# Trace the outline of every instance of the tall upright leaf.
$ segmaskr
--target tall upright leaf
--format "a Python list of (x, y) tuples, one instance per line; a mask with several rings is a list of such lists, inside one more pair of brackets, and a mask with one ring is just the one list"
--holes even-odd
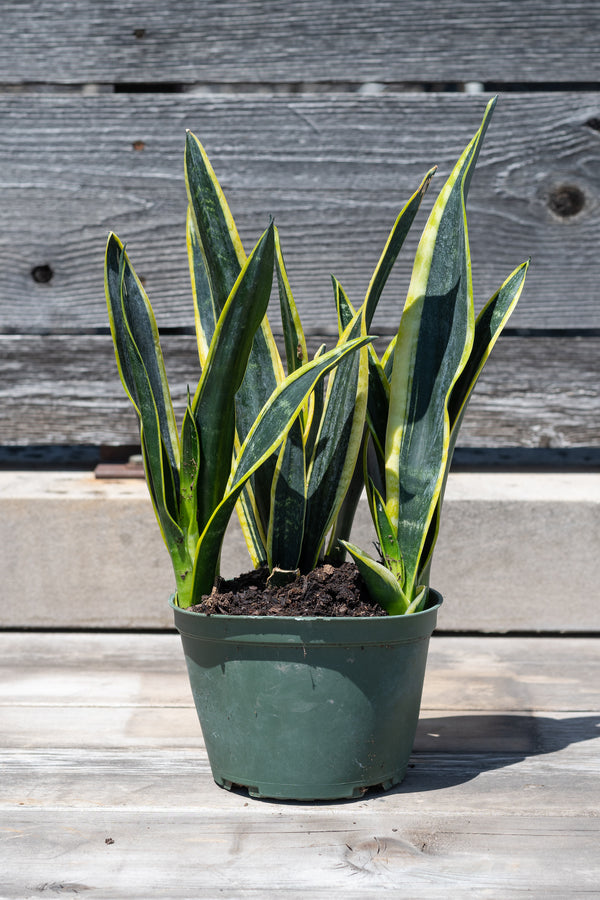
[(110, 234), (107, 243), (105, 259), (105, 288), (110, 325), (118, 368), (125, 390), (133, 404), (140, 421), (141, 444), (151, 498), (163, 537), (172, 555), (177, 574), (189, 564), (178, 521), (179, 495), (179, 442), (155, 318), (144, 290), (129, 260), (122, 243), (116, 235)]
[(200, 479), (204, 489), (198, 499), (199, 525), (203, 528), (222, 495), (229, 476), (234, 444), (236, 421), (235, 398), (245, 373), (254, 334), (264, 317), (270, 297), (274, 262), (274, 232), (272, 224), (260, 239), (254, 251), (244, 264), (219, 317), (192, 406), (200, 441)]
[(296, 305), (292, 293), (282, 252), (278, 230), (275, 228), (275, 249), (276, 271), (280, 302), (281, 316), (286, 354), (288, 374), (296, 370), (308, 361), (308, 355), (305, 337)]
[(267, 560), (270, 570), (276, 568), (289, 572), (294, 571), (298, 568), (305, 535), (305, 524), (307, 497), (307, 479), (305, 449), (300, 413), (289, 431), (281, 447), (273, 479), (271, 497), (269, 525), (267, 540)]
[[(221, 311), (245, 261), (245, 253), (232, 215), (221, 187), (201, 142), (189, 131), (186, 140), (185, 161), (186, 182), (189, 204), (188, 235), (188, 249), (194, 296), (198, 342), (201, 359)], [(283, 367), (266, 317), (255, 334), (243, 382), (236, 396), (236, 429), (240, 443), (244, 440), (260, 410), (283, 377)], [(239, 510), (244, 526), (244, 520), (259, 515), (261, 522), (249, 522), (245, 528), (247, 537), (267, 532), (269, 514), (268, 503), (263, 502), (263, 498), (268, 497), (276, 461), (274, 457), (252, 478), (251, 489), (243, 508)]]
[[(417, 189), (402, 209), (393, 226), (369, 283), (364, 303), (366, 328), (370, 329), (375, 312), (385, 286), (436, 169), (434, 166), (426, 175)], [(389, 380), (372, 344), (368, 348), (368, 382), (366, 415), (370, 431), (377, 445), (379, 458), (383, 460), (389, 400)], [(349, 538), (355, 514), (364, 484), (362, 454), (357, 462), (338, 513), (331, 533), (327, 556), (333, 563), (341, 563), (344, 558), (343, 541)], [(355, 311), (336, 278), (332, 278), (339, 321), (340, 332), (348, 325)]]
[(450, 437), (448, 457), (443, 484), (434, 515), (424, 545), (419, 567), (418, 580), (428, 581), (428, 572), (438, 532), (445, 487), (456, 442), (471, 394), (486, 362), (493, 348), (515, 307), (521, 295), (530, 261), (525, 261), (511, 274), (483, 308), (476, 319), (473, 345), (469, 359), (453, 388), (448, 406)]
[[(367, 346), (342, 360), (329, 378), (320, 423), (307, 473), (305, 533), (300, 564), (301, 571), (309, 571), (316, 565), (326, 536), (338, 513), (351, 481), (362, 442), (368, 391), (368, 363)], [(341, 343), (366, 335), (365, 305), (353, 317), (340, 339)]]
[(491, 101), (487, 108), (481, 127), (462, 155), (437, 199), (418, 246), (409, 290), (397, 337), (391, 383), (389, 417), (386, 438), (386, 507), (389, 518), (396, 528), (406, 567), (406, 591), (409, 596), (416, 585), (421, 553), (442, 487), (449, 448), (450, 431), (447, 410), (451, 391), (470, 355), (474, 334), (474, 319), (470, 259), (467, 232), (465, 203), (472, 175), (495, 102)]

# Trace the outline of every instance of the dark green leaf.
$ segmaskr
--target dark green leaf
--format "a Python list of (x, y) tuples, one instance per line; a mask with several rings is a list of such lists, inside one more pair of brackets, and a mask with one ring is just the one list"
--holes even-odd
[[(368, 366), (366, 346), (363, 351), (348, 356), (341, 361), (329, 379), (319, 430), (307, 473), (307, 499), (305, 525), (305, 534), (300, 565), (301, 572), (310, 571), (316, 564), (328, 531), (338, 513), (351, 480), (362, 442), (366, 410), (368, 383)], [(341, 343), (366, 334), (363, 307), (353, 318), (341, 337)]]
[(266, 311), (271, 292), (274, 258), (274, 233), (271, 225), (260, 239), (255, 249), (244, 265), (219, 318), (192, 407), (197, 426), (200, 443), (200, 463), (198, 501), (199, 526), (202, 530), (222, 498), (231, 471), (236, 423), (235, 398), (245, 373), (255, 331), (260, 325)]
[(306, 503), (306, 472), (303, 439), (300, 416), (294, 422), (281, 448), (275, 473), (271, 499), (271, 512), (268, 537), (268, 569), (278, 568), (290, 571), (297, 568), (301, 553), (304, 530)]
[(300, 319), (293, 297), (286, 270), (278, 232), (275, 228), (275, 254), (276, 272), (279, 292), (281, 315), (286, 353), (288, 375), (308, 362), (308, 356), (305, 338)]
[(493, 108), (493, 102), (488, 105), (481, 127), (459, 160), (436, 202), (419, 244), (408, 295), (398, 333), (390, 391), (390, 411), (386, 444), (386, 505), (389, 517), (396, 527), (406, 567), (406, 593), (411, 599), (416, 585), (422, 551), (441, 491), (447, 462), (450, 435), (447, 417), (447, 406), (452, 388), (469, 358), (474, 336), (474, 318), (469, 251), (466, 227), (465, 200), (479, 151)]

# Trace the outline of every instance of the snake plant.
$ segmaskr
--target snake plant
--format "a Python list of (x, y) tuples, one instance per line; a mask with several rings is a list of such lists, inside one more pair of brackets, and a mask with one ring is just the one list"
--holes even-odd
[[(282, 441), (280, 450), (252, 474), (241, 495), (237, 510), (254, 566), (268, 565), (272, 580), (284, 581), (311, 570), (324, 558), (340, 562), (339, 540), (349, 536), (357, 501), (363, 485), (359, 454), (363, 444), (367, 406), (374, 403), (372, 346), (364, 344), (358, 352), (344, 356), (329, 376), (326, 392), (321, 380)], [(210, 341), (223, 303), (246, 259), (235, 222), (204, 148), (193, 134), (188, 133), (185, 164), (189, 204), (187, 229), (189, 259), (195, 307), (200, 363), (204, 366)], [(256, 334), (244, 379), (236, 398), (236, 443), (243, 441), (258, 410), (285, 375), (302, 372), (309, 363), (305, 336), (290, 285), (278, 234), (275, 228), (275, 264), (285, 350), (285, 365), (280, 357), (266, 316)], [(430, 171), (398, 216), (370, 282), (364, 302), (358, 311), (353, 310), (340, 283), (332, 277), (337, 318), (338, 346), (366, 336), (385, 285), (435, 170)]]
[[(247, 397), (245, 373), (256, 366), (256, 347), (271, 353), (274, 345), (264, 318), (271, 291), (277, 236), (272, 222), (247, 259), (237, 242), (238, 266), (224, 256), (206, 267), (207, 298), (214, 304), (215, 314), (209, 334), (205, 324), (197, 331), (203, 370), (193, 397), (189, 395), (180, 433), (177, 428), (155, 319), (148, 299), (119, 238), (112, 233), (108, 239), (105, 262), (105, 284), (111, 331), (121, 380), (139, 418), (142, 451), (148, 485), (156, 516), (175, 570), (178, 605), (187, 608), (211, 590), (217, 576), (224, 533), (236, 503), (245, 486), (274, 459), (279, 463), (278, 451), (299, 416), (305, 415), (309, 399), (323, 378), (371, 340), (357, 325), (345, 330), (344, 339), (335, 347), (284, 376), (279, 370), (271, 384), (270, 372), (256, 373), (265, 380), (260, 394)], [(211, 235), (229, 224), (207, 203)], [(202, 246), (207, 262), (214, 247)]]
[(460, 157), (437, 198), (418, 245), (408, 293), (397, 332), (380, 361), (370, 347), (369, 441), (365, 442), (365, 483), (381, 557), (377, 561), (346, 540), (341, 542), (354, 559), (372, 595), (391, 615), (419, 611), (425, 605), (431, 558), (436, 541), (445, 486), (458, 432), (474, 385), (494, 345), (520, 297), (529, 262), (518, 266), (475, 318), (466, 214), (466, 201), (475, 165), (496, 101), (489, 101), (481, 126)]
[[(339, 353), (344, 346), (360, 341), (360, 350), (341, 356), (325, 387), (321, 379), (273, 454), (249, 478), (240, 497), (238, 513), (254, 567), (267, 565), (271, 573), (270, 580), (281, 583), (311, 570), (323, 559), (325, 542), (349, 488), (363, 440), (368, 391), (367, 329), (370, 322), (370, 307), (368, 298), (360, 309), (347, 316), (342, 312), (342, 290), (336, 282), (339, 339), (334, 352)], [(205, 150), (194, 135), (188, 134), (186, 148), (186, 177), (189, 201), (187, 230), (189, 259), (195, 307), (200, 363), (205, 366), (210, 341), (224, 302), (246, 260), (235, 222)], [(312, 363), (308, 358), (306, 340), (288, 278), (278, 233), (274, 228), (274, 256), (286, 361), (281, 359), (266, 316), (256, 332), (243, 382), (236, 396), (236, 449), (246, 439), (257, 412), (284, 378), (298, 377), (329, 355), (321, 347)]]
[[(278, 231), (272, 222), (247, 257), (230, 209), (204, 148), (192, 133), (186, 134), (185, 171), (188, 198), (187, 241), (201, 376), (178, 433), (152, 308), (120, 240), (111, 233), (106, 250), (105, 279), (110, 322), (120, 376), (140, 419), (142, 451), (154, 509), (175, 570), (178, 603), (185, 608), (210, 591), (218, 573), (222, 541), (231, 513), (236, 506), (253, 565), (270, 568), (272, 581), (285, 581), (316, 566), (324, 557), (339, 562), (345, 549), (351, 553), (373, 596), (391, 615), (422, 609), (448, 471), (458, 431), (474, 384), (522, 289), (527, 263), (517, 267), (475, 320), (465, 205), (472, 174), (495, 101), (490, 102), (479, 130), (461, 156), (436, 201), (419, 243), (409, 290), (397, 333), (380, 360), (367, 336), (382, 291), (436, 169), (430, 170), (397, 218), (372, 277), (362, 306), (356, 311), (337, 280), (333, 279), (338, 332), (337, 346), (327, 352), (323, 346), (311, 361), (285, 266)], [(382, 557), (375, 561), (348, 540), (358, 498), (365, 485)], [(285, 364), (277, 348), (266, 313), (275, 269), (285, 349)]]

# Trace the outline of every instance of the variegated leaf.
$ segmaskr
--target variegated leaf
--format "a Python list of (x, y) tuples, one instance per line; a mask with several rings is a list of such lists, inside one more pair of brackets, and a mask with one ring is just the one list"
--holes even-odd
[(467, 233), (465, 203), (472, 175), (494, 105), (492, 100), (487, 108), (481, 127), (460, 158), (436, 201), (418, 247), (409, 290), (397, 337), (391, 383), (389, 420), (386, 438), (386, 506), (389, 517), (396, 528), (406, 567), (406, 594), (412, 600), (424, 545), (442, 488), (449, 450), (450, 432), (447, 409), (451, 392), (470, 355), (474, 334), (474, 319), (470, 261)]
[(147, 297), (118, 237), (112, 233), (108, 238), (105, 261), (105, 286), (111, 332), (120, 376), (126, 391), (132, 402), (140, 420), (140, 437), (149, 490), (156, 516), (165, 542), (172, 558), (177, 579), (190, 565), (179, 521), (179, 444), (172, 404), (161, 351), (157, 325)]
[[(186, 143), (185, 166), (191, 223), (188, 230), (188, 244), (193, 285), (196, 289), (195, 302), (199, 346), (202, 358), (202, 347), (208, 347), (208, 335), (211, 329), (210, 307), (218, 317), (246, 258), (234, 220), (220, 185), (204, 149), (196, 137), (188, 131)], [(255, 335), (244, 379), (236, 398), (236, 429), (240, 444), (244, 440), (260, 410), (284, 376), (283, 368), (268, 321), (265, 317)], [(260, 534), (265, 534), (268, 529), (270, 492), (276, 458), (266, 463), (253, 479), (242, 506), (238, 511), (253, 560), (260, 551), (258, 540)], [(199, 285), (204, 289), (206, 282), (210, 290), (210, 300), (199, 292)], [(206, 273), (205, 279), (199, 273), (202, 263)], [(190, 238), (189, 228), (194, 232)]]
[(305, 452), (300, 415), (290, 429), (281, 447), (273, 481), (271, 500), (269, 527), (267, 542), (267, 561), (269, 569), (277, 568), (289, 571), (297, 569), (301, 554), (305, 529), (305, 519), (307, 494)]
[(309, 361), (305, 337), (298, 312), (290, 286), (278, 232), (275, 228), (275, 253), (276, 273), (279, 292), (281, 315), (286, 353), (288, 375)]
[(506, 280), (481, 311), (476, 320), (473, 345), (468, 362), (454, 386), (448, 406), (450, 429), (450, 438), (447, 464), (442, 488), (434, 516), (431, 523), (424, 546), (419, 569), (419, 580), (428, 581), (429, 569), (431, 558), (439, 530), (439, 524), (444, 493), (453, 453), (469, 399), (479, 376), (493, 348), (515, 307), (521, 294), (529, 264), (528, 260), (517, 268)]
[(254, 335), (264, 317), (270, 297), (274, 262), (274, 232), (272, 224), (262, 236), (253, 252), (244, 264), (219, 317), (192, 406), (200, 441), (200, 463), (198, 495), (198, 511), (200, 531), (205, 526), (222, 497), (230, 474), (233, 455), (236, 420), (235, 398), (244, 377)]
[(368, 495), (372, 513), (372, 517), (375, 525), (379, 541), (381, 557), (385, 565), (397, 579), (402, 588), (405, 584), (405, 569), (401, 550), (395, 530), (389, 519), (383, 498), (370, 479), (368, 485)]
[[(362, 350), (343, 359), (329, 378), (321, 421), (308, 469), (307, 478), (307, 499), (305, 525), (305, 534), (300, 562), (301, 572), (309, 571), (316, 565), (327, 534), (335, 519), (350, 484), (362, 443), (367, 401), (368, 383), (368, 356), (366, 346)], [(353, 318), (340, 339), (341, 344), (366, 333), (364, 307)]]
[(390, 615), (401, 615), (406, 613), (409, 604), (406, 596), (394, 574), (383, 564), (373, 559), (355, 545), (347, 541), (340, 541), (352, 557), (366, 585), (372, 599), (379, 603)]

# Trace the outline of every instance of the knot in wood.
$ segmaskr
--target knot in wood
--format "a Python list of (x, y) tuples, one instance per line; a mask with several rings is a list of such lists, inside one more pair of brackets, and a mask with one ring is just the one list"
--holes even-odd
[(553, 213), (561, 218), (568, 218), (577, 215), (583, 208), (585, 204), (585, 195), (581, 189), (572, 185), (562, 185), (552, 190), (548, 199), (548, 206)]

